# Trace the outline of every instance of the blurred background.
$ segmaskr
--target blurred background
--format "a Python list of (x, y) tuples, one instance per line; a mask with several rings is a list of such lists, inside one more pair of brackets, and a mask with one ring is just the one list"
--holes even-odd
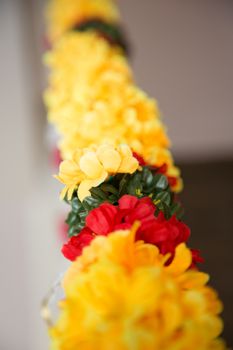
[[(124, 23), (132, 43), (132, 63), (139, 85), (158, 100), (163, 117), (173, 144), (173, 153), (177, 162), (181, 167), (186, 188), (181, 196), (186, 212), (185, 219), (192, 229), (192, 245), (201, 249), (206, 261), (203, 268), (211, 274), (211, 284), (216, 287), (224, 303), (225, 336), (229, 345), (233, 345), (232, 336), (233, 314), (232, 310), (233, 284), (232, 274), (233, 258), (232, 248), (233, 236), (233, 27), (233, 0), (119, 0)], [(43, 14), (44, 0), (0, 0), (0, 105), (1, 121), (0, 134), (1, 170), (0, 174), (1, 256), (0, 270), (1, 274), (0, 305), (0, 350), (43, 350), (48, 348), (46, 328), (40, 317), (40, 303), (49, 288), (65, 268), (65, 263), (59, 252), (61, 243), (58, 233), (58, 221), (64, 208), (58, 199), (59, 187), (51, 176), (55, 171), (51, 166), (46, 115), (41, 96), (46, 83), (46, 72), (42, 64), (45, 32)]]

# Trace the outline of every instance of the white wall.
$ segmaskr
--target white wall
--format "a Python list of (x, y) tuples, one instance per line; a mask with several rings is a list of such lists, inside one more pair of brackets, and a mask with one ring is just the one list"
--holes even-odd
[(19, 1), (7, 0), (0, 2), (0, 114), (1, 118), (0, 137), (0, 157), (1, 161), (0, 182), (0, 227), (1, 231), (0, 240), (0, 273), (1, 277), (0, 296), (0, 350), (43, 350), (48, 348), (47, 331), (43, 321), (40, 317), (40, 307), (41, 301), (57, 276), (63, 268), (63, 260), (59, 251), (60, 245), (56, 236), (55, 227), (56, 217), (60, 210), (60, 204), (58, 200), (58, 190), (51, 176), (43, 140), (41, 136), (41, 125), (43, 125), (43, 116), (38, 104), (41, 99), (36, 93), (38, 89), (38, 74), (32, 70), (34, 66), (33, 57), (28, 40), (29, 36), (25, 29), (25, 25), (29, 20), (29, 13), (25, 10), (26, 2), (23, 7)]

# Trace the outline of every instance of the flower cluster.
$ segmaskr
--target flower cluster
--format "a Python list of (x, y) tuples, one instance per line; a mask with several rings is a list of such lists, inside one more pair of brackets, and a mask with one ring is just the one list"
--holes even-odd
[(64, 160), (60, 165), (60, 170), (59, 175), (55, 177), (65, 185), (65, 186), (61, 193), (62, 200), (67, 195), (68, 201), (72, 196), (74, 191), (78, 188), (78, 196), (81, 201), (86, 197), (90, 195), (90, 189), (97, 186), (106, 180), (110, 175), (120, 173), (127, 173), (131, 174), (135, 172), (139, 165), (138, 161), (134, 158), (130, 148), (126, 145), (121, 145), (117, 147), (113, 147), (112, 145), (104, 144), (97, 147), (91, 147), (87, 149), (77, 149), (71, 160)]
[(51, 69), (51, 73), (49, 81), (49, 87), (46, 92), (45, 99), (48, 110), (49, 120), (55, 124), (61, 136), (60, 147), (62, 156), (65, 160), (71, 157), (76, 148), (88, 147), (92, 143), (98, 144), (104, 142), (126, 143), (137, 153), (143, 157), (147, 163), (158, 166), (167, 165), (167, 172), (169, 176), (173, 176), (177, 178), (176, 186), (172, 189), (177, 192), (182, 188), (178, 169), (174, 166), (172, 157), (168, 148), (170, 143), (160, 117), (160, 113), (156, 101), (152, 100), (134, 84), (131, 71), (125, 57), (119, 48), (111, 46), (93, 32), (69, 32), (57, 41), (52, 51), (45, 56), (45, 60)]
[[(171, 254), (172, 259), (175, 252), (175, 248), (181, 243), (187, 241), (190, 235), (190, 230), (185, 224), (177, 219), (175, 215), (167, 220), (162, 212), (159, 213), (158, 217), (155, 217), (156, 207), (150, 198), (146, 197), (139, 199), (130, 195), (124, 195), (119, 201), (118, 207), (108, 203), (103, 203), (97, 208), (90, 211), (86, 218), (86, 225), (79, 234), (71, 237), (68, 242), (63, 246), (62, 251), (65, 257), (72, 261), (82, 254), (83, 248), (90, 244), (91, 241), (97, 236), (102, 235), (106, 236), (111, 232), (118, 230), (130, 229), (136, 221), (140, 223), (136, 237), (137, 240), (142, 240), (147, 243), (153, 244), (157, 246), (162, 254), (172, 253)], [(192, 266), (195, 266), (197, 262), (203, 261), (195, 249), (193, 256)]]
[(63, 285), (66, 298), (60, 303), (60, 316), (54, 327), (50, 331), (53, 350), (96, 349), (96, 343), (99, 349), (104, 350), (134, 349), (143, 350), (199, 349), (206, 350), (224, 350), (225, 346), (222, 340), (217, 338), (222, 331), (222, 322), (218, 316), (222, 306), (214, 290), (206, 286), (208, 275), (194, 270), (190, 270), (191, 256), (190, 250), (183, 244), (177, 246), (174, 259), (170, 265), (165, 264), (170, 257), (159, 254), (158, 248), (150, 244), (146, 244), (141, 241), (135, 241), (135, 227), (131, 230), (117, 231), (109, 235), (96, 238), (70, 268), (65, 276)]

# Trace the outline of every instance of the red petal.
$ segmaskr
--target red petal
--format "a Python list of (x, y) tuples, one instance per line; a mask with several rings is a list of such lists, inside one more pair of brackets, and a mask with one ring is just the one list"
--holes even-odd
[(62, 249), (61, 250), (64, 256), (68, 259), (72, 261), (73, 261), (81, 254), (84, 247), (90, 244), (90, 243), (94, 237), (87, 228), (85, 228), (76, 236), (71, 237), (67, 243), (63, 245)]
[(132, 223), (137, 220), (141, 220), (141, 221), (145, 218), (149, 216), (154, 215), (155, 209), (155, 207), (150, 207), (152, 206), (147, 204), (141, 203), (139, 203), (135, 208), (135, 209), (130, 212), (126, 219), (127, 222), (131, 222)]
[(190, 267), (191, 268), (196, 268), (197, 263), (204, 263), (204, 259), (201, 257), (200, 252), (200, 251), (195, 249), (191, 249), (192, 255), (192, 263)]
[(115, 206), (108, 203), (103, 203), (98, 208), (91, 210), (86, 218), (86, 224), (94, 233), (102, 235), (105, 235), (113, 230), (115, 219), (115, 217), (117, 213), (117, 209)]
[(140, 200), (136, 197), (131, 195), (125, 195), (123, 196), (122, 196), (118, 202), (119, 204), (119, 208), (122, 209), (133, 209), (139, 201)]
[(115, 225), (114, 230), (114, 231), (119, 230), (129, 230), (132, 226), (131, 224), (127, 223), (123, 223)]
[(139, 164), (139, 165), (144, 166), (146, 165), (146, 163), (142, 156), (141, 156), (135, 152), (133, 152), (134, 159), (135, 158), (138, 160)]

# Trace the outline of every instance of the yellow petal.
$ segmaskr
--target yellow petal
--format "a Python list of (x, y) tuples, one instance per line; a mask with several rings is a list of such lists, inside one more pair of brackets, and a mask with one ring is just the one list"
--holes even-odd
[(184, 243), (183, 243), (179, 245), (178, 245), (175, 251), (175, 255), (173, 260), (171, 264), (166, 268), (167, 272), (173, 275), (177, 276), (187, 270), (191, 264), (192, 260), (192, 258), (191, 251), (188, 249)]
[(104, 171), (103, 171), (100, 177), (96, 179), (88, 179), (81, 181), (81, 182), (78, 188), (78, 196), (81, 202), (82, 201), (86, 198), (85, 197), (92, 195), (91, 194), (89, 190), (93, 187), (96, 187), (106, 180), (108, 173)]
[(136, 158), (130, 157), (132, 158), (124, 158), (122, 161), (120, 166), (118, 170), (119, 173), (128, 173), (132, 174), (133, 173), (138, 169), (139, 165), (138, 160), (137, 162)]
[(180, 276), (179, 276), (178, 280), (183, 289), (186, 289), (199, 288), (203, 286), (207, 283), (209, 279), (209, 275), (205, 273), (194, 270), (190, 270)]
[(73, 173), (78, 170), (79, 170), (78, 165), (74, 162), (70, 160), (66, 160), (62, 161), (59, 167), (59, 173), (62, 174), (68, 174)]
[(132, 152), (128, 146), (126, 145), (123, 145), (119, 146), (119, 152), (122, 158), (120, 166), (118, 170), (119, 173), (128, 173), (132, 174), (133, 173), (138, 169), (139, 165), (139, 164), (136, 158), (133, 157)]
[(61, 176), (57, 175), (53, 175), (53, 177), (62, 183), (65, 184), (64, 180)]
[(69, 187), (65, 186), (60, 193), (60, 198), (62, 201), (65, 197), (68, 190), (68, 188)]
[(69, 187), (67, 193), (67, 199), (70, 200), (71, 200), (74, 190), (75, 192), (76, 185), (73, 185)]
[(131, 150), (129, 146), (125, 144), (121, 144), (120, 146), (119, 144), (118, 150), (122, 158), (128, 157), (132, 157), (133, 155)]
[(87, 151), (80, 159), (80, 169), (91, 179), (95, 179), (101, 176), (101, 175), (103, 171), (103, 167), (99, 161), (95, 152), (89, 151)]
[(81, 149), (77, 149), (73, 154), (72, 156), (72, 160), (77, 164), (79, 164), (80, 159), (83, 153)]
[(107, 171), (110, 173), (115, 173), (117, 172), (121, 162), (121, 158), (119, 153), (115, 150), (113, 146), (107, 145), (103, 145), (99, 147), (96, 153), (99, 160), (102, 164), (106, 171)]

